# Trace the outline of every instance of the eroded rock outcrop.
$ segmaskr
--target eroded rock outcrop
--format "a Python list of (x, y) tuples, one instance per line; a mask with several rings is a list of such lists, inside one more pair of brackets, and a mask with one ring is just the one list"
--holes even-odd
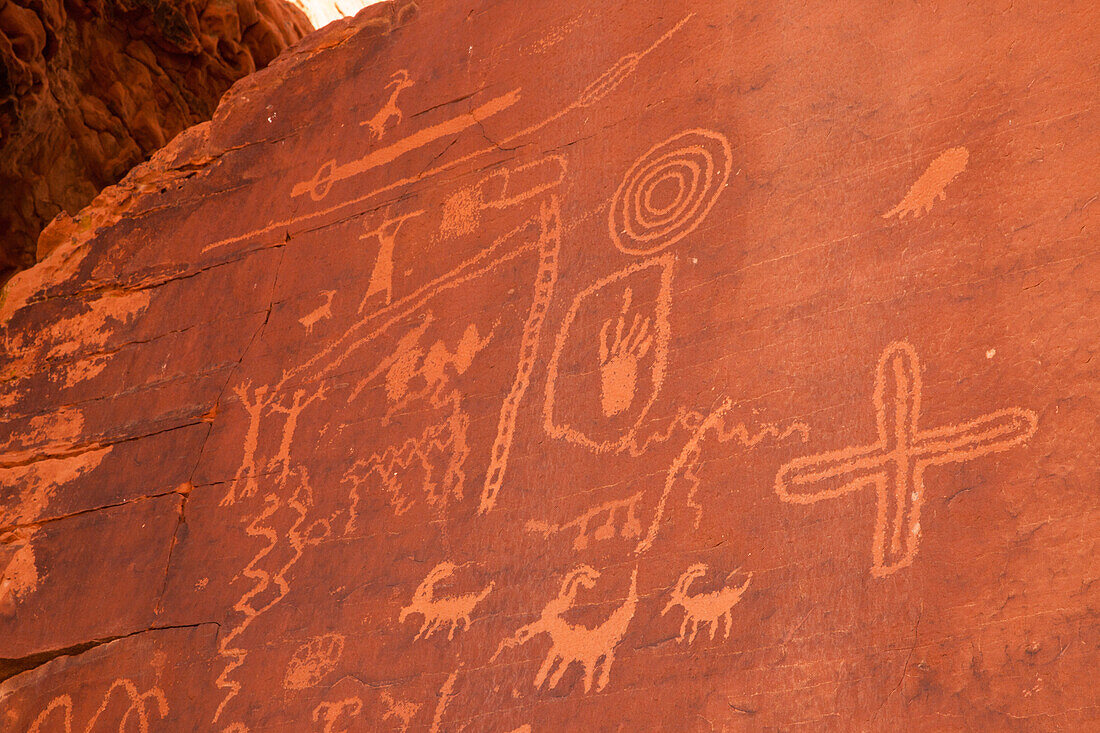
[(267, 64), (312, 27), (302, 12), (286, 0), (1, 0), (0, 5), (0, 282), (36, 260), (36, 243), (40, 230), (59, 213), (76, 214), (104, 187), (111, 184), (185, 128), (210, 117), (220, 97), (233, 82)]
[(0, 730), (211, 730), (216, 733), (418, 731), (1093, 730), (1100, 605), (1096, 328), (1097, 108), (1081, 91), (1096, 87), (1097, 4), (898, 3), (779, 5), (765, 0), (587, 3), (445, 1), (381, 6), (313, 34), (228, 92), (211, 121), (188, 129), (79, 214), (44, 233), (53, 254), (11, 280), (0, 308)]

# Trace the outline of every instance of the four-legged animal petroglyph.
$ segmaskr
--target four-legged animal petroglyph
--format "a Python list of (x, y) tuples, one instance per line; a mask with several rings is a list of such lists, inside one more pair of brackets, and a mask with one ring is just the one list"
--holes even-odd
[(382, 715), (382, 720), (394, 719), (399, 724), (399, 733), (407, 733), (413, 720), (423, 705), (406, 700), (398, 700), (387, 691), (381, 691), (380, 698), (387, 707), (387, 711)]
[(350, 719), (360, 715), (363, 707), (361, 699), (357, 697), (351, 697), (338, 701), (327, 701), (320, 703), (313, 711), (312, 720), (323, 724), (322, 733), (346, 733), (347, 727), (335, 728), (341, 717), (345, 716)]
[(452, 563), (444, 561), (431, 570), (417, 588), (410, 603), (401, 609), (398, 622), (403, 623), (410, 614), (421, 614), (424, 620), (414, 640), (430, 637), (434, 632), (444, 626), (448, 627), (448, 640), (452, 640), (455, 631), (460, 625), (464, 631), (469, 628), (471, 614), (477, 605), (489, 595), (495, 586), (493, 581), (479, 592), (460, 595), (437, 597), (435, 593), (435, 585), (454, 573), (456, 566)]
[(635, 613), (637, 602), (637, 567), (632, 571), (630, 585), (626, 599), (603, 623), (591, 628), (569, 622), (563, 616), (574, 607), (579, 588), (592, 589), (601, 573), (586, 565), (581, 565), (566, 575), (558, 595), (548, 603), (537, 620), (518, 629), (513, 636), (502, 641), (493, 657), (494, 661), (507, 648), (522, 645), (544, 632), (551, 637), (552, 645), (534, 680), (534, 687), (541, 688), (548, 678), (549, 689), (553, 689), (574, 662), (580, 663), (584, 672), (583, 683), (586, 694), (594, 687), (599, 692), (607, 686), (614, 661), (615, 649), (622, 640)]
[(883, 219), (897, 215), (899, 219), (904, 219), (906, 215), (911, 214), (916, 218), (931, 210), (937, 198), (946, 200), (946, 187), (959, 175), (964, 171), (969, 159), (969, 151), (964, 147), (956, 147), (947, 150), (930, 163), (926, 170), (911, 187), (899, 204), (884, 214)]
[(874, 536), (872, 574), (880, 578), (912, 564), (920, 541), (920, 513), (924, 495), (924, 472), (930, 467), (966, 461), (1023, 444), (1034, 434), (1038, 422), (1034, 411), (1010, 407), (960, 423), (928, 429), (920, 427), (922, 391), (921, 367), (915, 349), (906, 342), (894, 342), (885, 349), (877, 365), (873, 398), (878, 437), (873, 443), (797, 458), (780, 467), (774, 489), (783, 501), (807, 505), (873, 486), (878, 496)]
[(397, 106), (397, 98), (403, 90), (414, 85), (408, 69), (399, 69), (391, 75), (391, 79), (384, 88), (392, 90), (382, 108), (369, 120), (361, 122), (360, 126), (367, 126), (376, 140), (380, 140), (386, 131), (391, 119), (394, 120), (394, 125), (400, 124), (403, 118), (403, 114)]
[(705, 564), (700, 563), (691, 566), (681, 575), (670, 594), (670, 599), (662, 611), (662, 616), (667, 614), (674, 608), (678, 606), (684, 610), (684, 618), (680, 630), (678, 641), (691, 645), (702, 625), (710, 625), (710, 640), (714, 640), (720, 622), (724, 622), (724, 638), (728, 639), (731, 631), (731, 610), (741, 599), (752, 579), (751, 572), (740, 586), (728, 586), (712, 592), (689, 595), (688, 590), (694, 580), (704, 576), (708, 569)]

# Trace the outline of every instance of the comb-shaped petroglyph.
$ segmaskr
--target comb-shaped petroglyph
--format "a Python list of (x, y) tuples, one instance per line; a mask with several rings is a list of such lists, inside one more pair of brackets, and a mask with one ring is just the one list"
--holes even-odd
[(884, 219), (897, 215), (899, 220), (910, 214), (917, 218), (931, 210), (937, 198), (946, 200), (946, 187), (964, 171), (969, 160), (969, 151), (964, 147), (954, 147), (945, 151), (932, 161), (924, 172), (911, 187), (902, 200), (891, 210), (882, 215)]
[[(639, 427), (659, 395), (666, 372), (671, 331), (670, 320), (673, 257), (668, 254), (634, 263), (592, 284), (577, 294), (562, 323), (548, 367), (544, 407), (544, 427), (549, 434), (600, 453), (620, 452), (632, 446)], [(580, 391), (585, 397), (573, 396)]]
[(520, 628), (509, 638), (502, 641), (492, 658), (494, 660), (507, 648), (519, 646), (544, 633), (550, 637), (552, 645), (534, 679), (534, 686), (541, 689), (544, 684), (553, 690), (573, 663), (579, 663), (583, 670), (583, 684), (586, 694), (592, 690), (602, 691), (608, 685), (615, 656), (615, 650), (625, 635), (637, 608), (637, 567), (632, 571), (630, 585), (625, 600), (600, 624), (592, 628), (570, 622), (564, 617), (576, 604), (576, 597), (580, 587), (592, 589), (601, 574), (587, 565), (581, 565), (565, 575), (558, 595), (545, 606), (537, 620)]
[[(607, 541), (617, 536), (630, 539), (635, 539), (641, 536), (642, 527), (637, 515), (638, 504), (643, 495), (640, 491), (624, 499), (608, 501), (586, 511), (576, 518), (561, 524), (554, 524), (533, 520), (526, 523), (526, 530), (548, 537), (554, 534), (564, 532), (576, 532), (572, 547), (578, 551), (586, 549), (592, 541)], [(604, 517), (604, 522), (596, 524), (600, 517)]]
[(398, 97), (402, 91), (414, 85), (412, 78), (408, 69), (399, 69), (392, 74), (384, 89), (390, 90), (387, 100), (375, 115), (368, 120), (360, 122), (360, 126), (367, 126), (375, 140), (380, 140), (388, 129), (392, 119), (394, 126), (399, 125), (403, 118), (403, 114), (397, 104)]
[(342, 654), (346, 637), (337, 633), (327, 633), (310, 639), (296, 650), (288, 663), (283, 686), (289, 690), (301, 690), (313, 687), (335, 668)]
[(871, 487), (878, 494), (872, 556), (872, 574), (880, 578), (912, 564), (920, 545), (920, 517), (924, 494), (924, 474), (929, 467), (967, 461), (1025, 443), (1037, 429), (1037, 415), (1032, 411), (1016, 407), (999, 410), (962, 422), (929, 429), (921, 427), (922, 375), (917, 353), (909, 343), (901, 341), (888, 344), (876, 366), (873, 399), (878, 438), (872, 443), (796, 458), (779, 468), (774, 489), (782, 501), (807, 505)]
[[(82, 731), (86, 733), (102, 729), (101, 716), (111, 707), (114, 711), (120, 708), (111, 705), (116, 689), (126, 693), (130, 704), (122, 713), (117, 723), (119, 733), (135, 730), (139, 733), (149, 733), (151, 721), (162, 720), (168, 715), (169, 707), (163, 691), (158, 687), (154, 686), (144, 692), (139, 692), (135, 683), (127, 678), (117, 678), (106, 691), (99, 707), (91, 715)], [(73, 699), (68, 693), (54, 697), (32, 722), (26, 733), (43, 733), (60, 730), (66, 733), (73, 733)], [(60, 728), (56, 725), (46, 725), (60, 720)]]
[(312, 720), (323, 725), (321, 733), (347, 733), (346, 723), (340, 719), (345, 717), (349, 720), (359, 716), (363, 708), (362, 700), (357, 695), (336, 701), (326, 701), (317, 705), (312, 712)]
[(438, 583), (452, 576), (457, 567), (452, 563), (444, 560), (431, 570), (417, 588), (409, 604), (402, 608), (399, 615), (399, 623), (404, 623), (407, 617), (413, 614), (420, 614), (423, 620), (414, 640), (427, 639), (438, 630), (447, 627), (447, 640), (453, 640), (454, 633), (460, 627), (464, 630), (468, 629), (471, 621), (470, 617), (476, 607), (492, 592), (494, 585), (492, 581), (480, 591), (457, 595), (437, 596), (435, 588)]
[(669, 600), (662, 611), (662, 617), (678, 606), (683, 610), (684, 615), (679, 634), (678, 641), (692, 644), (701, 627), (708, 626), (711, 640), (715, 638), (720, 623), (724, 624), (724, 638), (729, 639), (732, 623), (731, 610), (741, 599), (752, 580), (751, 572), (740, 586), (727, 586), (715, 591), (689, 594), (689, 589), (693, 581), (706, 575), (708, 569), (707, 565), (700, 563), (691, 566), (680, 576), (670, 594)]
[(710, 130), (692, 129), (677, 134), (657, 144), (636, 160), (624, 176), (614, 196), (608, 216), (608, 231), (616, 247), (627, 254), (648, 255), (664, 249), (694, 231), (706, 217), (725, 187), (730, 174), (732, 155), (730, 144), (723, 134)]

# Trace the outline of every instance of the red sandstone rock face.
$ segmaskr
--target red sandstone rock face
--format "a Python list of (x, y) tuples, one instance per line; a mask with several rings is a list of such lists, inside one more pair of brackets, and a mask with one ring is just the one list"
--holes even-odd
[(234, 81), (260, 68), (312, 28), (298, 8), (282, 0), (235, 0), (231, 2), (140, 0), (5, 0), (0, 5), (0, 246), (0, 282), (35, 261), (38, 233), (59, 212), (74, 215), (97, 194), (188, 126), (210, 118), (220, 96)]
[(387, 6), (325, 30), (232, 90), (211, 122), (190, 129), (81, 215), (48, 231), (55, 252), (6, 288), (0, 512), (0, 712), (5, 730), (430, 731), (664, 730), (1088, 730), (1100, 720), (1092, 678), (1098, 655), (1096, 367), (1096, 127), (1095, 11), (1090, 3), (1050, 11), (949, 2), (936, 6), (799, 6), (780, 13), (769, 3), (563, 4), (429, 4), (416, 14)]

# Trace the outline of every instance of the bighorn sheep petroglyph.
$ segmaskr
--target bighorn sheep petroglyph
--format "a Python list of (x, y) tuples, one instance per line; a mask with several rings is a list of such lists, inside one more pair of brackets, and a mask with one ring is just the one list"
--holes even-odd
[(415, 591), (411, 602), (400, 611), (399, 622), (403, 623), (410, 614), (417, 613), (423, 615), (423, 622), (414, 640), (428, 637), (445, 624), (449, 626), (447, 639), (451, 640), (457, 627), (461, 624), (463, 629), (468, 629), (470, 622), (470, 616), (474, 609), (494, 589), (494, 583), (490, 582), (481, 592), (436, 598), (434, 590), (435, 585), (453, 574), (456, 568), (452, 562), (443, 561), (431, 570)]
[(725, 587), (713, 592), (688, 595), (688, 589), (694, 580), (705, 575), (708, 569), (705, 564), (700, 563), (691, 566), (682, 574), (671, 592), (669, 601), (662, 612), (662, 617), (676, 606), (683, 608), (685, 614), (678, 638), (681, 642), (686, 640), (689, 645), (693, 642), (702, 624), (709, 624), (711, 641), (715, 638), (719, 622), (724, 620), (725, 629), (724, 638), (728, 639), (731, 629), (731, 608), (739, 602), (752, 579), (751, 572), (740, 587)]

